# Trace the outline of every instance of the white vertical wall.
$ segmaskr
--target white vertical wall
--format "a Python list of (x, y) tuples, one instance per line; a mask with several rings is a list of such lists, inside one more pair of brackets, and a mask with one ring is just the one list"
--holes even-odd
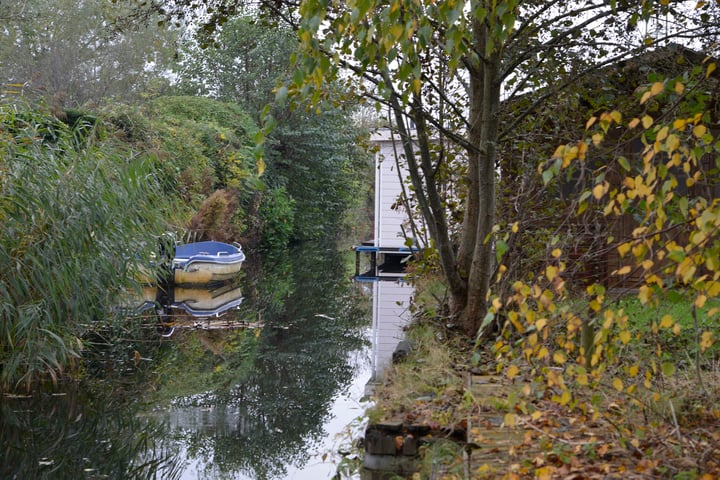
[[(402, 192), (402, 184), (400, 180), (408, 177), (405, 160), (399, 142), (394, 147), (393, 140), (388, 129), (380, 129), (371, 137), (371, 141), (379, 147), (376, 154), (375, 203), (375, 227), (374, 236), (375, 246), (387, 248), (405, 247), (405, 238), (402, 227), (408, 221), (408, 214), (402, 205), (395, 209), (391, 208), (396, 203)], [(407, 235), (412, 236), (412, 232), (406, 231)], [(396, 155), (400, 157), (398, 162)], [(400, 175), (397, 173), (400, 168)]]

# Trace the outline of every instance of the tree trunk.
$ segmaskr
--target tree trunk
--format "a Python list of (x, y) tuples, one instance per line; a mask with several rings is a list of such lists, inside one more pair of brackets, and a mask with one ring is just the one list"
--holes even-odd
[[(422, 214), (425, 218), (428, 230), (440, 257), (440, 261), (452, 298), (462, 298), (466, 296), (466, 283), (459, 273), (456, 267), (456, 256), (450, 235), (442, 199), (435, 181), (435, 169), (432, 163), (429, 130), (426, 122), (420, 97), (415, 96), (410, 114), (415, 124), (415, 135), (407, 129), (405, 123), (406, 110), (401, 106), (397, 95), (391, 95), (390, 101), (392, 109), (395, 115), (397, 126), (406, 160), (408, 164), (408, 170)], [(385, 80), (387, 86), (391, 91), (393, 87), (392, 81), (386, 74)], [(420, 159), (418, 164), (418, 154)]]
[[(466, 218), (464, 223), (462, 255), (459, 260), (463, 268), (467, 268), (467, 297), (465, 306), (459, 318), (459, 325), (466, 334), (475, 336), (487, 312), (488, 296), (493, 268), (493, 258), (494, 250), (491, 235), (495, 220), (496, 198), (496, 179), (495, 165), (497, 148), (498, 126), (497, 112), (500, 100), (500, 85), (499, 78), (500, 52), (495, 51), (486, 57), (470, 70), (470, 126), (468, 130), (468, 142), (477, 147), (468, 153), (468, 186), (474, 190), (468, 192), (468, 203), (467, 216), (472, 214), (474, 218)], [(486, 37), (488, 33), (485, 24), (476, 21), (474, 28), (476, 51), (485, 52)], [(470, 256), (469, 262), (466, 256)]]

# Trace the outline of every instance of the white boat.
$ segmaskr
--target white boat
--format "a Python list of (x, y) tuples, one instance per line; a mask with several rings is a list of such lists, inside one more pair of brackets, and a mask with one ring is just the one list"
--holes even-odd
[(175, 285), (204, 285), (215, 282), (223, 282), (235, 278), (239, 272), (242, 264), (245, 259), (245, 255), (239, 244), (230, 244), (214, 241), (204, 241), (192, 243), (176, 245), (172, 266), (174, 281)]

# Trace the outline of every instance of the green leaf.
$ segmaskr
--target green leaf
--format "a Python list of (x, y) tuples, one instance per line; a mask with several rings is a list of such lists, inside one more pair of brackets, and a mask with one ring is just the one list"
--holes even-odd
[(508, 245), (505, 241), (500, 239), (496, 241), (495, 250), (496, 248), (496, 257), (498, 261), (499, 262), (507, 251), (509, 247), (508, 246)]
[(287, 99), (288, 93), (288, 88), (285, 86), (280, 86), (282, 87), (278, 88), (275, 96), (275, 101), (278, 106), (284, 106)]
[(629, 172), (631, 169), (629, 162), (627, 158), (623, 156), (619, 156), (618, 161), (619, 165), (626, 171)]
[(670, 376), (674, 374), (676, 370), (674, 363), (670, 362), (663, 362), (661, 366), (662, 373), (666, 376)]
[(687, 197), (684, 196), (679, 199), (678, 203), (678, 207), (679, 207), (683, 217), (687, 218), (688, 214), (688, 209), (689, 205), (688, 204), (689, 202)]
[(550, 181), (552, 180), (555, 175), (554, 174), (551, 170), (544, 170), (542, 174), (542, 177), (544, 185), (547, 186)]

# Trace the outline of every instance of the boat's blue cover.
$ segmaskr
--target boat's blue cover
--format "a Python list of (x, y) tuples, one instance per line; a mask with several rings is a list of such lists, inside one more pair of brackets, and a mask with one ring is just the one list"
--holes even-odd
[(175, 249), (175, 261), (183, 262), (186, 261), (207, 261), (217, 263), (236, 263), (244, 260), (245, 256), (241, 248), (237, 246), (217, 241), (205, 241), (199, 242), (177, 245)]

